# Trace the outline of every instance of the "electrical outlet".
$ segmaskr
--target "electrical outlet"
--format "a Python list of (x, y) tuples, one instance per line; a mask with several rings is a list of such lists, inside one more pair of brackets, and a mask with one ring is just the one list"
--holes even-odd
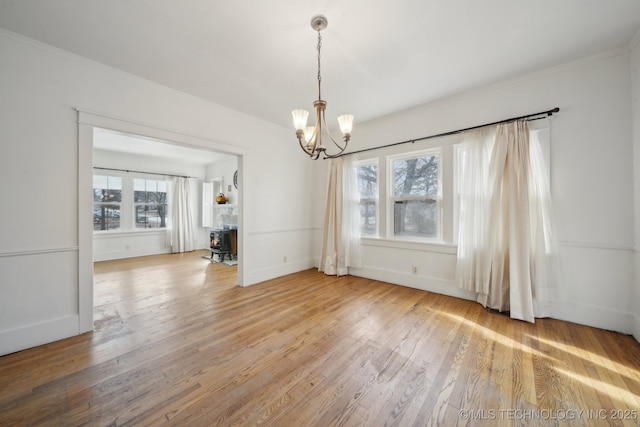
[(417, 274), (417, 266), (411, 266), (411, 271), (413, 274)]
[(130, 250), (131, 248), (131, 246), (127, 244), (126, 246), (125, 244), (125, 250)]
[(286, 263), (287, 261), (287, 256), (283, 256), (283, 263)]

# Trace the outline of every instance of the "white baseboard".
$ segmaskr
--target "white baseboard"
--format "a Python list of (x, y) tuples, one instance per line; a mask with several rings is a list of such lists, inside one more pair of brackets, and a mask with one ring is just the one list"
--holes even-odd
[(170, 253), (170, 248), (159, 249), (157, 248), (141, 248), (141, 249), (122, 251), (116, 251), (97, 253), (93, 254), (95, 262), (138, 257), (145, 256), (165, 254)]
[(411, 274), (368, 266), (360, 268), (349, 268), (349, 274), (370, 279), (413, 288), (445, 295), (475, 301), (475, 294), (460, 288), (455, 281), (423, 275)]
[[(604, 307), (600, 307), (578, 303), (566, 302), (553, 302), (552, 317), (557, 319), (608, 330), (619, 332), (625, 334), (634, 334), (634, 316), (630, 313), (622, 312)], [(638, 335), (638, 323), (636, 318), (635, 325), (635, 335), (638, 340)]]
[(79, 318), (77, 314), (40, 323), (5, 331), (0, 331), (0, 355), (3, 355), (23, 350), (74, 336), (79, 334)]
[[(562, 302), (553, 302), (553, 318), (607, 330), (615, 331), (626, 334), (632, 334), (640, 343), (640, 318), (631, 314), (606, 308), (581, 304)], [(475, 294), (458, 287), (456, 281), (425, 276), (410, 274), (368, 266), (357, 269), (350, 268), (350, 274), (361, 277), (409, 287), (468, 300), (475, 301)]]
[(268, 280), (306, 270), (314, 267), (314, 258), (307, 258), (305, 259), (294, 261), (271, 266), (255, 270), (245, 272), (244, 281), (244, 286), (248, 286), (263, 282)]

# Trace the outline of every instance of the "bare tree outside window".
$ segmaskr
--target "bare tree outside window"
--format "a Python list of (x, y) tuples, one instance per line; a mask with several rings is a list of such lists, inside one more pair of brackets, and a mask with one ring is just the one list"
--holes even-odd
[(93, 211), (93, 215), (94, 231), (103, 231), (120, 229), (120, 210), (122, 198), (122, 178), (118, 177), (98, 175), (93, 175), (93, 200), (94, 204)]
[(135, 219), (135, 228), (139, 229), (162, 228), (166, 228), (167, 200), (167, 186), (165, 181), (159, 180), (134, 179), (134, 193)]
[(366, 235), (373, 235), (377, 233), (377, 216), (378, 194), (378, 164), (366, 164), (357, 167), (358, 188), (360, 200), (359, 202), (360, 208), (361, 234)]
[(439, 153), (417, 157), (396, 159), (392, 161), (393, 179), (393, 227), (395, 236), (416, 237), (437, 238), (439, 234)]

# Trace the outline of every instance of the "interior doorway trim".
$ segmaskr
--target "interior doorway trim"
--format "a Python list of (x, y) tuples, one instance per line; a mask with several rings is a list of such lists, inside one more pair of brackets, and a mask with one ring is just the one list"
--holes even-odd
[[(221, 142), (207, 137), (190, 133), (185, 131), (167, 128), (131, 119), (85, 109), (76, 108), (78, 115), (78, 124), (88, 124), (97, 127), (135, 134), (178, 143), (184, 143), (193, 148), (201, 148), (209, 150), (218, 151), (228, 154), (234, 154), (239, 155), (246, 154), (250, 147), (242, 144)], [(202, 145), (203, 141), (206, 145)]]
[[(100, 128), (162, 140), (191, 148), (221, 152), (238, 156), (238, 173), (240, 177), (238, 192), (238, 225), (240, 230), (244, 230), (243, 197), (242, 185), (243, 167), (243, 157), (247, 152), (249, 148), (239, 145), (226, 144), (178, 131), (174, 131), (108, 115), (77, 109), (78, 117), (78, 277), (79, 287), (78, 291), (79, 333), (93, 331), (93, 231), (92, 216), (88, 213), (92, 212), (93, 152), (94, 128)], [(245, 267), (243, 238), (244, 232), (239, 232), (238, 237), (238, 286), (244, 286)]]

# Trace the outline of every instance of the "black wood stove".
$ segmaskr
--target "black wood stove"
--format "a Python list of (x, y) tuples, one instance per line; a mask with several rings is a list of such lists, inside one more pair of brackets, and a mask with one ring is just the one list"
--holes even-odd
[(229, 229), (217, 229), (215, 230), (211, 230), (210, 235), (210, 242), (211, 258), (213, 259), (214, 254), (218, 255), (220, 259), (220, 262), (224, 262), (225, 253), (230, 259), (232, 258), (231, 245), (231, 234)]

